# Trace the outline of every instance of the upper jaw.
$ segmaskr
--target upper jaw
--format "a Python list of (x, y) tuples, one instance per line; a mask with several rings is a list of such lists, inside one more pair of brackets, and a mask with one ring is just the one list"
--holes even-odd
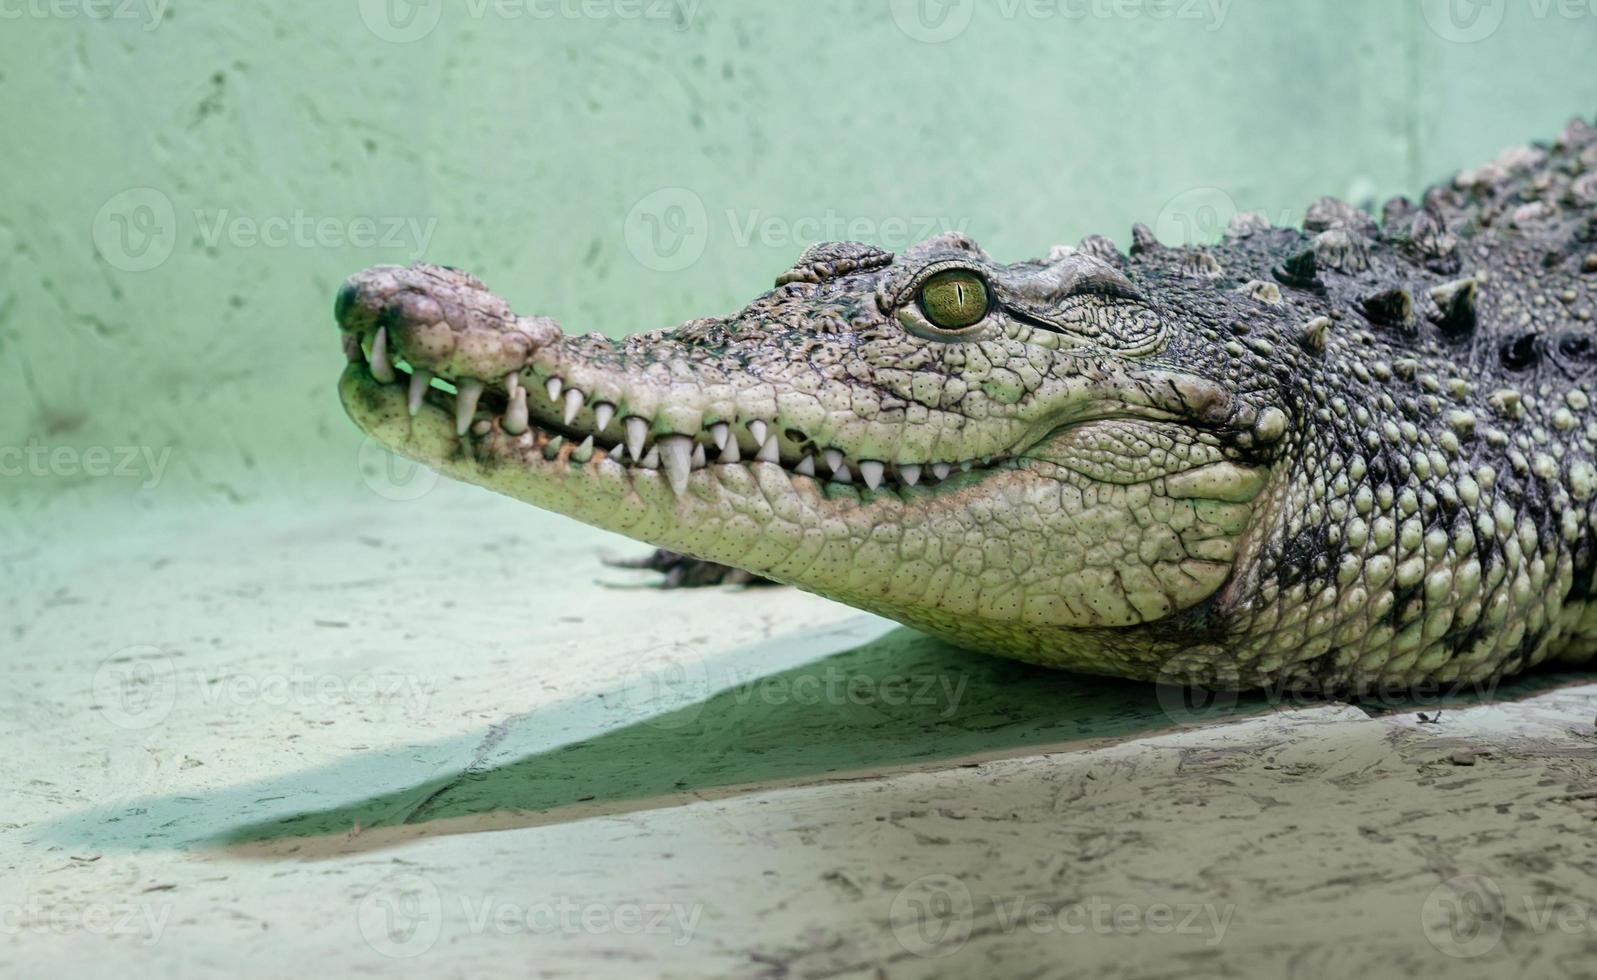
[(794, 475), (823, 483), (862, 484), (866, 490), (894, 490), (936, 483), (963, 472), (1002, 464), (1014, 454), (998, 439), (981, 451), (916, 453), (907, 459), (865, 449), (853, 439), (807, 435), (789, 418), (784, 421), (773, 385), (736, 385), (724, 377), (663, 376), (652, 370), (629, 370), (629, 356), (603, 337), (566, 338), (552, 319), (517, 315), (476, 277), (445, 267), (419, 263), (413, 267), (379, 266), (349, 278), (334, 305), (351, 371), (349, 382), (405, 388), (410, 415), (429, 410), (452, 414), (458, 437), (477, 441), (479, 454), (504, 443), (500, 436), (533, 442), (549, 456), (568, 446), (568, 455), (582, 462), (595, 457), (667, 476), (674, 491), (684, 492), (693, 471), (711, 465), (773, 463)]

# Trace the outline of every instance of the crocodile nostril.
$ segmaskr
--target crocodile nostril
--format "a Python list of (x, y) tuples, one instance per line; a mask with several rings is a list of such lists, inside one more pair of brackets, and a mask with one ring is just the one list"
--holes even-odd
[(335, 319), (342, 324), (355, 304), (358, 294), (358, 288), (352, 283), (346, 282), (338, 292), (334, 309)]

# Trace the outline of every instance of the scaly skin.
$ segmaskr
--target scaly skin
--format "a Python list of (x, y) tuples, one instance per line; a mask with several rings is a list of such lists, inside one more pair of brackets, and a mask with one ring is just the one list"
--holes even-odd
[[(815, 246), (768, 292), (738, 314), (612, 342), (598, 335), (566, 338), (551, 320), (518, 316), (474, 278), (439, 266), (379, 267), (350, 279), (336, 305), (350, 361), (340, 386), (347, 413), (376, 441), (452, 476), (669, 549), (801, 587), (984, 651), (1082, 671), (1207, 685), (1349, 692), (1378, 686), (1484, 682), (1550, 659), (1589, 662), (1597, 648), (1593, 594), (1597, 355), (1597, 134), (1577, 119), (1553, 146), (1521, 148), (1412, 202), (1388, 201), (1381, 222), (1332, 198), (1315, 203), (1301, 232), (1244, 215), (1214, 247), (1166, 248), (1139, 225), (1129, 256), (1098, 236), (1035, 261), (999, 265), (962, 235), (940, 236), (897, 256), (853, 242)], [(405, 366), (459, 386), (460, 398), (420, 374), (411, 415)]]

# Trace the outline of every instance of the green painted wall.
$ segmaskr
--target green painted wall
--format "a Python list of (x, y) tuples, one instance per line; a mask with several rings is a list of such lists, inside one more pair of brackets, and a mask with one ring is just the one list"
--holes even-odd
[[(368, 264), (425, 258), (472, 268), (523, 309), (554, 315), (571, 331), (627, 332), (739, 307), (816, 237), (860, 237), (896, 248), (938, 226), (964, 227), (1002, 258), (1028, 257), (1095, 231), (1126, 239), (1131, 221), (1146, 220), (1174, 239), (1237, 206), (1295, 222), (1310, 199), (1327, 192), (1364, 198), (1414, 190), (1517, 141), (1553, 135), (1571, 114), (1597, 111), (1597, 0), (804, 0), (286, 0), (228, 3), (185, 0), (0, 0), (0, 101), (6, 180), (0, 199), (0, 405), (0, 496), (26, 508), (50, 496), (101, 491), (148, 500), (141, 486), (239, 500), (355, 484), (358, 439), (332, 394), (340, 359), (328, 307), (342, 277)], [(144, 451), (131, 476), (83, 475), (124, 446)]]

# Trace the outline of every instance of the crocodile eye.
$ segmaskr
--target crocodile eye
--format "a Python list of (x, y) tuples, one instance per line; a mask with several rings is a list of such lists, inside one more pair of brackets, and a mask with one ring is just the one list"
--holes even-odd
[(952, 269), (936, 274), (927, 280), (920, 290), (919, 302), (923, 313), (933, 325), (945, 330), (962, 330), (978, 323), (988, 315), (990, 304), (988, 290), (982, 278), (974, 272), (963, 269)]

